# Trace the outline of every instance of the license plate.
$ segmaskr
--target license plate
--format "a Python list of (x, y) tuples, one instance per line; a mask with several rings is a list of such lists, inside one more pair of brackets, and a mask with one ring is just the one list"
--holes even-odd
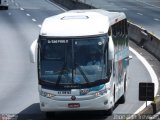
[(80, 106), (80, 104), (78, 103), (69, 103), (68, 106), (70, 108), (79, 108)]
[(58, 94), (61, 95), (67, 95), (71, 94), (71, 91), (58, 91)]

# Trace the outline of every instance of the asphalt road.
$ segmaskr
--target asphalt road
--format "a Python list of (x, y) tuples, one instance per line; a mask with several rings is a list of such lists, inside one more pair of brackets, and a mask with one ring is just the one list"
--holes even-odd
[[(49, 3), (44, 0), (10, 0), (9, 3), (9, 11), (0, 11), (0, 115), (13, 114), (18, 114), (19, 120), (26, 120), (30, 119), (37, 120), (41, 120), (45, 119), (45, 115), (40, 111), (39, 106), (38, 88), (37, 79), (36, 66), (30, 63), (29, 58), (29, 49), (30, 45), (38, 36), (39, 32), (42, 22), (46, 17), (57, 14), (63, 12), (63, 11), (54, 5)], [(114, 114), (132, 114), (145, 102), (138, 102), (138, 83), (142, 81), (144, 82), (151, 81), (151, 77), (146, 69), (139, 59), (132, 53), (130, 53), (134, 58), (130, 61), (129, 74), (129, 80), (127, 94), (127, 99), (125, 104), (119, 105), (114, 109)], [(56, 120), (65, 119), (82, 120), (80, 119), (87, 120), (89, 119), (94, 120), (109, 120), (114, 118), (114, 116), (109, 116), (106, 118), (101, 117), (98, 112), (87, 112), (77, 113), (70, 112), (72, 113), (57, 113), (55, 117)]]
[(128, 20), (139, 25), (140, 26), (154, 34), (160, 38), (160, 5), (160, 1), (158, 0), (85, 0), (80, 0), (83, 2), (85, 1), (87, 3), (97, 7), (98, 8), (107, 9), (105, 10), (114, 11), (121, 11), (126, 13)]

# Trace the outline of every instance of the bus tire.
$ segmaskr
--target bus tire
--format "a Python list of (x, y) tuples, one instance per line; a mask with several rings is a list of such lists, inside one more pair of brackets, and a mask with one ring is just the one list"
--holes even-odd
[(115, 101), (115, 87), (114, 85), (113, 96), (113, 105), (110, 109), (103, 111), (104, 115), (104, 116), (108, 116), (112, 115), (114, 107)]
[(52, 120), (54, 117), (55, 113), (53, 112), (47, 112), (45, 113), (47, 120)]
[(120, 104), (124, 104), (125, 102), (126, 97), (125, 99), (125, 93), (124, 93), (119, 100), (118, 104), (119, 103)]
[(107, 114), (108, 116), (112, 115), (113, 111), (113, 107), (107, 110)]
[(120, 98), (118, 102), (120, 104), (124, 104), (126, 100), (126, 82), (125, 80), (124, 87), (124, 93)]
[(111, 108), (110, 109), (101, 111), (101, 113), (104, 117), (111, 116), (113, 112), (113, 107)]
[(115, 102), (115, 84), (114, 86), (114, 90), (113, 93), (114, 91), (113, 100), (114, 103), (112, 107), (106, 111), (106, 115), (108, 116), (112, 115)]

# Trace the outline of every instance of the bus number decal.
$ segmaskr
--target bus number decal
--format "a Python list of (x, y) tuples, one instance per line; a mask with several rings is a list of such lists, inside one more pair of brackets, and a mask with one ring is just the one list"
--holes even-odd
[(60, 43), (61, 44), (68, 43), (68, 40), (48, 40), (48, 44), (59, 44)]

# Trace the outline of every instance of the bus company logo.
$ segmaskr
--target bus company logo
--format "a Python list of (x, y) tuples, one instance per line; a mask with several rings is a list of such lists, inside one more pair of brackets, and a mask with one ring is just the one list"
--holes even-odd
[(76, 100), (76, 97), (75, 96), (71, 96), (71, 100), (74, 100), (72, 101)]

